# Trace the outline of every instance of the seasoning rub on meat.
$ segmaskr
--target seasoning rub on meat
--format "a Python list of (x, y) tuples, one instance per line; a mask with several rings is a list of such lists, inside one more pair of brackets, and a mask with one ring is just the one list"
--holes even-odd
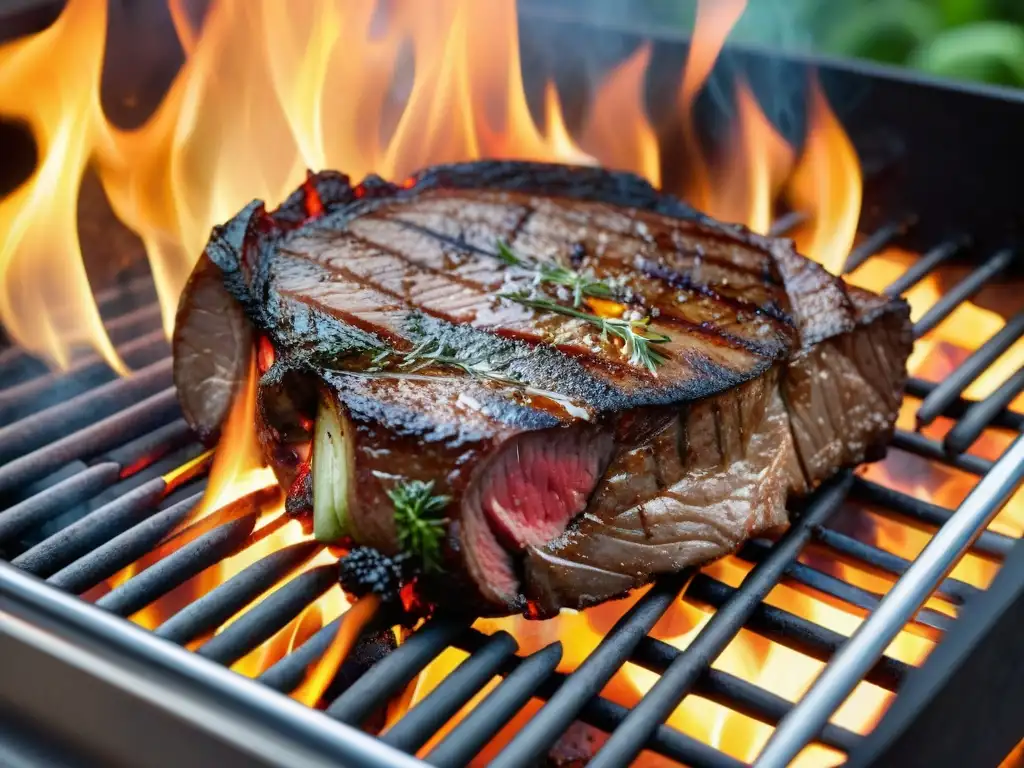
[(430, 168), (397, 185), (372, 177), (354, 187), (339, 173), (317, 173), (272, 214), (255, 202), (214, 233), (178, 310), (175, 377), (186, 415), (202, 436), (215, 436), (232, 394), (245, 376), (254, 339), (274, 352), (261, 357), (257, 431), (266, 456), (289, 493), (289, 509), (310, 511), (317, 537), (378, 551), (399, 579), (414, 577), (422, 598), (478, 612), (543, 616), (608, 600), (665, 573), (731, 553), (746, 539), (787, 523), (786, 497), (805, 494), (839, 469), (882, 456), (897, 416), (912, 339), (907, 304), (855, 289), (794, 252), (792, 244), (710, 220), (632, 175), (595, 169), (519, 162), (480, 162)]

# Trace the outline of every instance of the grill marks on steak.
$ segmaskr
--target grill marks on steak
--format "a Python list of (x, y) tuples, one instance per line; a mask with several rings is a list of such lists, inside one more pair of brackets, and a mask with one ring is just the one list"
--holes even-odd
[[(351, 222), (344, 231), (315, 233), (289, 242), (284, 253), (290, 258), (306, 258), (327, 270), (314, 279), (332, 282), (331, 288), (314, 289), (309, 298), (316, 300), (328, 293), (329, 309), (365, 325), (377, 320), (378, 308), (389, 312), (401, 304), (456, 324), (465, 324), (537, 345), (553, 339), (560, 350), (580, 360), (595, 376), (604, 377), (611, 368), (618, 387), (626, 391), (644, 389), (648, 374), (624, 363), (613, 338), (602, 340), (590, 324), (550, 313), (540, 313), (494, 298), (497, 291), (530, 285), (533, 276), (522, 272), (513, 283), (494, 253), (497, 240), (510, 240), (525, 258), (554, 260), (555, 254), (538, 254), (520, 248), (507, 218), (505, 229), (490, 232), (488, 250), (472, 241), (483, 242), (479, 221), (465, 223), (432, 215), (433, 229), (408, 225), (406, 205), (396, 207), (402, 219), (389, 218), (390, 208)], [(703, 387), (709, 373), (740, 381), (764, 369), (787, 348), (772, 322), (761, 320), (756, 306), (745, 304), (738, 310), (721, 302), (681, 291), (655, 280), (642, 285), (631, 268), (603, 268), (613, 260), (601, 257), (595, 262), (608, 277), (616, 274), (629, 277), (645, 303), (656, 308), (658, 315), (652, 329), (667, 333), (673, 340), (663, 347), (671, 359), (657, 371), (660, 379), (685, 391)], [(458, 199), (445, 198), (445, 202), (460, 203), (471, 217), (480, 207), (468, 192)], [(290, 285), (289, 266), (276, 271), (292, 296), (311, 291), (305, 284), (298, 291)], [(352, 295), (374, 297), (356, 304), (358, 311), (369, 302), (369, 319), (346, 303)], [(329, 297), (343, 283), (344, 296)], [(644, 244), (639, 240), (632, 244), (633, 252)], [(545, 388), (555, 388), (558, 382), (545, 382)], [(427, 196), (425, 202), (439, 202)]]
[[(278, 350), (277, 364), (261, 380), (259, 419), (263, 448), (285, 480), (300, 460), (294, 426), (319, 391), (335, 398), (354, 426), (356, 443), (351, 518), (356, 541), (393, 554), (399, 545), (388, 490), (398, 480), (434, 480), (440, 493), (452, 494), (441, 596), (454, 588), (477, 596), (476, 611), (521, 611), (529, 598), (534, 615), (601, 602), (666, 572), (726, 554), (751, 536), (784, 523), (786, 491), (804, 492), (841, 466), (875, 456), (892, 431), (910, 343), (907, 306), (852, 289), (793, 252), (791, 245), (708, 220), (628, 174), (525, 163), (479, 163), (431, 169), (398, 188), (372, 179), (356, 189), (313, 179), (327, 215), (304, 224), (297, 197), (270, 218), (253, 207), (216, 232), (207, 252), (224, 272), (226, 285)], [(655, 328), (671, 336), (670, 359), (655, 375), (627, 364), (614, 344), (600, 341), (590, 324), (495, 299), (495, 293), (531, 284), (529, 271), (507, 268), (494, 256), (497, 240), (507, 241), (520, 256), (628, 279), (633, 303), (656, 316)], [(351, 371), (366, 363), (354, 353), (388, 345), (405, 352), (427, 342), (463, 360), (484, 360), (525, 386), (478, 378), (450, 366), (415, 373)]]

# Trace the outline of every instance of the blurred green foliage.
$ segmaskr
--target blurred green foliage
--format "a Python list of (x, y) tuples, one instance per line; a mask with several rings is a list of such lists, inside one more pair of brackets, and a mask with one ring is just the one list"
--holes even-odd
[[(1024, 88), (1024, 0), (747, 0), (746, 10), (730, 37), (733, 41), (792, 50), (807, 50), (913, 67), (941, 77), (966, 79)], [(698, 0), (529, 0), (541, 5), (550, 3), (615, 23), (642, 22), (651, 27), (664, 26), (691, 33)], [(727, 0), (706, 0), (711, 3)]]
[[(1002, 85), (1024, 87), (1024, 0), (797, 0), (795, 9), (799, 23), (805, 24), (815, 48), (828, 53), (909, 66), (938, 76), (973, 80)], [(751, 6), (756, 7), (760, 0), (751, 0)]]

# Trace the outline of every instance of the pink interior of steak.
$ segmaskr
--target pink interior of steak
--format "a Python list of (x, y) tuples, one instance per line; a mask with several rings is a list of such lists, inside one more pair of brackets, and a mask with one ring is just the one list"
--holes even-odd
[(480, 502), (485, 515), (496, 534), (505, 546), (518, 551), (530, 545), (541, 545), (559, 536), (573, 517), (583, 511), (589, 497), (606, 465), (612, 438), (606, 434), (574, 429), (566, 429), (553, 432), (529, 433), (514, 438), (490, 464)]
[(572, 519), (586, 508), (589, 497), (606, 468), (614, 447), (611, 434), (586, 426), (526, 433), (508, 440), (474, 480), (463, 499), (464, 542), (467, 562), (478, 583), (486, 584), (503, 603), (515, 599), (519, 587), (512, 556), (530, 546), (540, 546), (560, 536)]

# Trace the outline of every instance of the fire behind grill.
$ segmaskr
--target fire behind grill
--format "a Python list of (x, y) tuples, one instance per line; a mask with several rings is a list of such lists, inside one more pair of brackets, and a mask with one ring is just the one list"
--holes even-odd
[[(171, 385), (169, 354), (149, 280), (139, 276), (98, 297), (112, 338), (135, 375), (118, 380), (99, 358), (82, 358), (67, 372), (52, 375), (14, 348), (0, 354), (0, 503), (0, 698), (0, 751), (61, 765), (58, 741), (108, 757), (111, 764), (143, 759), (153, 764), (403, 764), (496, 675), (504, 679), (425, 756), (429, 764), (467, 764), (532, 696), (548, 703), (499, 754), (498, 765), (532, 765), (577, 720), (613, 734), (594, 764), (626, 764), (643, 748), (692, 766), (736, 766), (739, 761), (663, 723), (684, 696), (699, 695), (765, 724), (782, 724), (764, 756), (766, 764), (780, 765), (812, 738), (850, 756), (853, 763), (883, 762), (987, 764), (984, 757), (999, 759), (1020, 737), (1021, 690), (1024, 554), (1016, 540), (984, 528), (1019, 480), (1024, 464), (1024, 443), (1018, 438), (996, 462), (966, 452), (988, 427), (1021, 432), (1024, 417), (1006, 408), (1024, 386), (1021, 371), (981, 402), (965, 401), (961, 393), (1024, 333), (1024, 315), (1017, 314), (942, 382), (910, 381), (923, 425), (943, 416), (957, 422), (940, 443), (915, 432), (897, 431), (893, 447), (979, 477), (978, 486), (955, 512), (846, 472), (814, 495), (779, 542), (751, 541), (739, 556), (756, 565), (737, 589), (697, 570), (663, 578), (618, 621), (595, 651), (569, 676), (555, 672), (562, 653), (557, 643), (521, 657), (510, 634), (487, 635), (458, 619), (438, 614), (390, 653), (368, 651), (346, 661), (328, 693), (325, 714), (308, 711), (284, 697), (302, 682), (308, 666), (327, 650), (338, 624), (330, 623), (259, 676), (257, 686), (223, 670), (284, 628), (335, 582), (335, 569), (320, 566), (291, 578), (292, 569), (311, 555), (311, 544), (298, 544), (270, 555), (189, 605), (149, 634), (122, 621), (205, 569), (252, 544), (258, 513), (234, 506), (207, 519), (190, 542), (98, 599), (99, 610), (77, 599), (157, 546), (186, 518), (202, 496), (209, 461), (181, 419)], [(914, 331), (922, 337), (987, 285), (1014, 270), (1020, 252), (1002, 246), (980, 254), (965, 247), (964, 231), (942, 238), (902, 216), (880, 220), (847, 262), (849, 272), (901, 238), (922, 246), (922, 256), (886, 289), (896, 296), (962, 256), (974, 264), (918, 321)], [(821, 662), (830, 662), (819, 682), (797, 705), (711, 665), (742, 627)], [(829, 527), (844, 503), (939, 533), (914, 564)], [(848, 645), (845, 637), (764, 601), (783, 579), (872, 616)], [(364, 726), (438, 655), (451, 646), (468, 652), (466, 661), (376, 740), (331, 721)], [(900, 694), (880, 726), (866, 738), (824, 721), (860, 679)], [(715, 610), (712, 618), (684, 651), (651, 637), (649, 631), (679, 597)], [(900, 579), (884, 598), (796, 560), (806, 546)], [(628, 661), (662, 677), (632, 711), (599, 696), (602, 686)], [(943, 637), (922, 673), (883, 653), (890, 639), (909, 622), (926, 636)], [(967, 549), (1004, 565), (992, 586), (984, 591), (945, 575)], [(921, 606), (937, 584), (936, 597), (969, 617), (955, 623), (946, 613)], [(273, 587), (277, 590), (212, 639), (208, 634)], [(978, 737), (949, 741), (944, 729), (955, 711), (958, 728)], [(962, 701), (990, 702), (964, 712)], [(780, 221), (775, 232), (783, 235), (793, 219)], [(59, 752), (39, 754), (40, 742)], [(189, 655), (171, 644), (196, 648)]]

